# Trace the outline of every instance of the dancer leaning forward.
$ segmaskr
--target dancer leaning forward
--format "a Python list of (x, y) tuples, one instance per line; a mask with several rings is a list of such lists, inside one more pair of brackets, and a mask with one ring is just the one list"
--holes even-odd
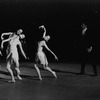
[[(24, 39), (25, 37), (25, 35), (20, 33), (24, 32), (22, 31), (24, 30), (20, 29), (16, 31), (18, 32), (17, 33), (11, 32), (6, 33), (2, 33), (1, 38), (2, 40), (1, 45), (1, 49), (3, 49), (3, 44), (6, 42), (8, 42), (7, 51), (6, 49), (7, 55), (7, 59), (6, 57), (7, 63), (7, 69), (11, 76), (11, 81), (8, 82), (15, 82), (14, 74), (12, 70), (11, 66), (14, 62), (15, 66), (14, 68), (17, 73), (17, 76), (19, 80), (23, 80), (22, 79), (20, 75), (19, 64), (19, 57), (17, 47), (18, 45), (19, 47), (21, 51), (21, 52), (25, 58), (26, 60), (27, 58), (23, 50), (22, 45), (20, 41), (20, 39)], [(4, 35), (8, 35), (10, 36), (6, 39), (3, 38)]]

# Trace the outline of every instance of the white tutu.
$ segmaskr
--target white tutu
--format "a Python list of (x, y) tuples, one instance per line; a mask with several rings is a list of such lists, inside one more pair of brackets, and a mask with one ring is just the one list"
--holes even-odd
[(48, 65), (47, 57), (46, 56), (44, 52), (42, 50), (41, 52), (37, 52), (37, 60), (41, 63), (39, 64)]

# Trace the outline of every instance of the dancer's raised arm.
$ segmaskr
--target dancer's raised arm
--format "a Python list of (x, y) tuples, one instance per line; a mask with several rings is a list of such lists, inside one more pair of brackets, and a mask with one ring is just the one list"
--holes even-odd
[(6, 35), (12, 35), (14, 33), (11, 32), (7, 32), (9, 33), (2, 33), (1, 37), (2, 41), (4, 39), (3, 36)]
[(38, 27), (44, 29), (43, 38), (46, 36), (46, 27), (45, 29), (44, 25), (42, 25)]

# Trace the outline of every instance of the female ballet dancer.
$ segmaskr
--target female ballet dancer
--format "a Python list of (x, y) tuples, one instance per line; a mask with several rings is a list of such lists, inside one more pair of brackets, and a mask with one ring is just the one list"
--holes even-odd
[(34, 66), (39, 76), (39, 79), (42, 80), (42, 79), (39, 68), (38, 69), (37, 65), (39, 61), (40, 63), (43, 67), (44, 69), (50, 72), (54, 75), (55, 78), (57, 78), (56, 72), (51, 70), (48, 66), (48, 63), (47, 58), (44, 52), (43, 51), (43, 47), (44, 47), (53, 54), (56, 60), (58, 60), (57, 56), (50, 50), (46, 44), (46, 43), (50, 38), (50, 36), (46, 36), (46, 29), (43, 25), (38, 28), (40, 28), (44, 29), (43, 40), (39, 41), (38, 43), (38, 47), (36, 55), (35, 63)]
[[(15, 69), (17, 73), (17, 76), (19, 80), (23, 80), (22, 79), (20, 76), (19, 63), (19, 57), (17, 49), (17, 45), (18, 47), (19, 45), (21, 52), (25, 58), (26, 60), (27, 58), (23, 50), (22, 45), (20, 41), (20, 39), (26, 38), (25, 37), (25, 35), (20, 33), (24, 32), (21, 30), (23, 29), (19, 29), (18, 31), (17, 29), (17, 34), (12, 32), (7, 33), (3, 33), (1, 36), (2, 41), (1, 46), (2, 50), (3, 48), (3, 44), (6, 42), (8, 42), (8, 46), (6, 51), (7, 53), (7, 59), (6, 57), (7, 61), (7, 69), (11, 76), (11, 81), (8, 82), (15, 82), (15, 80), (13, 72), (11, 68), (11, 66), (14, 62), (16, 66)], [(8, 39), (4, 39), (3, 36), (6, 35), (10, 35)]]

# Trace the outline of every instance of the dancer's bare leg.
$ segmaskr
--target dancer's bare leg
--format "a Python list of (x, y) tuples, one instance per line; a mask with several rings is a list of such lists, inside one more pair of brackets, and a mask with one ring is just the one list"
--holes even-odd
[(18, 59), (14, 59), (15, 65), (16, 63), (16, 68), (15, 69), (17, 73), (17, 77), (19, 80), (23, 80), (22, 79), (20, 75), (19, 64), (19, 63)]
[(34, 66), (38, 74), (40, 80), (42, 80), (42, 79), (39, 68), (38, 68), (36, 64), (34, 64)]
[(49, 65), (44, 66), (46, 65), (43, 65), (43, 68), (48, 71), (52, 73), (56, 79), (57, 77), (56, 72), (52, 70), (52, 69), (47, 66)]
[(7, 64), (7, 69), (11, 76), (11, 81), (8, 82), (15, 82), (15, 78), (14, 77), (13, 72), (10, 67), (11, 67), (10, 61), (8, 61)]

